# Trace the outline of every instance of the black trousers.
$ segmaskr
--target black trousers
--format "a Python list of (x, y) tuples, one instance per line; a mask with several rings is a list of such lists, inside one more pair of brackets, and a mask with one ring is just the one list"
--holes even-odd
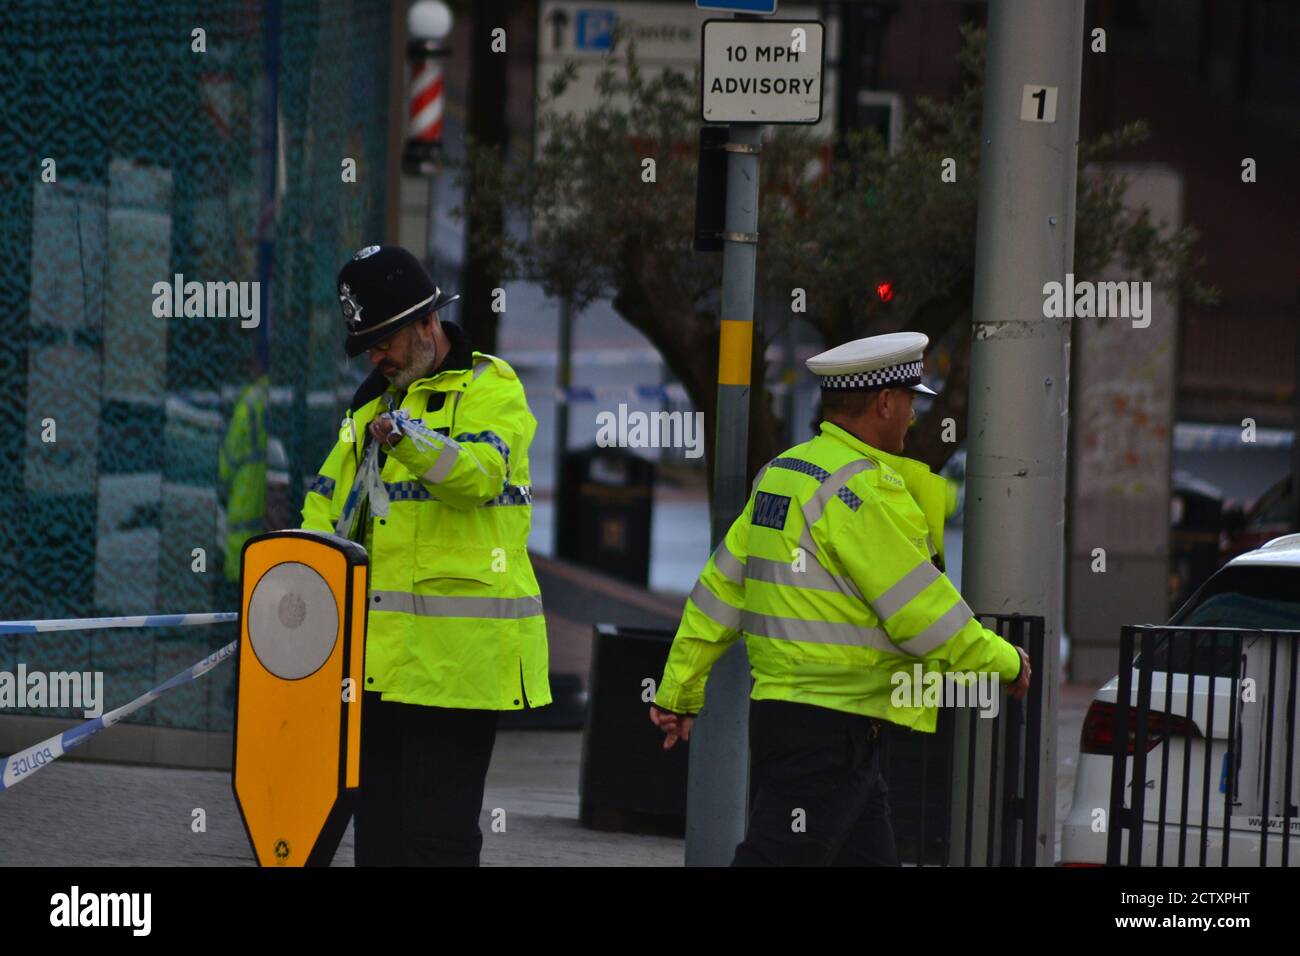
[(777, 865), (898, 866), (898, 860), (890, 816), (887, 787), (880, 771), (877, 720), (814, 706), (780, 701), (750, 700), (751, 809), (745, 838), (736, 851), (732, 866)]
[(478, 866), (483, 837), (479, 825), (486, 776), (495, 740), (499, 712), (440, 708), (382, 701), (380, 693), (365, 691), (363, 705), (360, 796), (354, 815), (355, 859), (356, 866)]

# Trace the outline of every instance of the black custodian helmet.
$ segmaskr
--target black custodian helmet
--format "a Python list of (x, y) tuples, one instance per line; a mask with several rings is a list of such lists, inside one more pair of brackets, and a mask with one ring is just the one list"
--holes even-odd
[(348, 355), (355, 357), (389, 338), (402, 328), (460, 298), (460, 294), (450, 295), (442, 292), (415, 256), (401, 246), (371, 246), (359, 250), (340, 270), (337, 283), (338, 294), (347, 331), (345, 350)]

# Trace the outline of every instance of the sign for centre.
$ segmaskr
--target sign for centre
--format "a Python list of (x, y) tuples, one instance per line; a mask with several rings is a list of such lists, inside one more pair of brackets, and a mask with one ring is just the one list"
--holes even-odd
[(818, 21), (769, 21), (706, 20), (702, 33), (701, 112), (703, 121), (717, 123), (815, 124), (820, 120), (822, 108), (822, 81), (824, 61), (824, 25)]

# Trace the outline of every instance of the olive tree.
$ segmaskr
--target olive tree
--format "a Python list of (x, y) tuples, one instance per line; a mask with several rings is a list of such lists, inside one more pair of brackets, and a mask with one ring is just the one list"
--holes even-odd
[[(783, 304), (781, 323), (759, 323), (754, 336), (749, 468), (750, 475), (783, 448), (784, 427), (767, 386), (767, 346), (783, 332), (782, 323), (799, 319), (811, 324), (828, 347), (865, 335), (911, 328), (944, 343), (943, 391), (909, 437), (909, 454), (939, 468), (956, 445), (940, 440), (940, 421), (952, 417), (961, 441), (965, 432), (979, 172), (984, 30), (965, 28), (960, 56), (962, 88), (946, 102), (918, 98), (898, 148), (891, 152), (874, 129), (850, 132), (833, 145), (804, 126), (769, 127), (761, 156), (758, 265), (758, 296)], [(539, 96), (536, 155), (506, 162), (498, 151), (469, 144), (459, 175), (472, 191), (530, 215), (528, 236), (469, 237), (509, 277), (530, 278), (579, 309), (602, 297), (653, 343), (705, 418), (711, 448), (716, 404), (721, 255), (693, 252), (699, 79), (679, 72), (644, 70), (630, 42), (608, 61), (599, 78), (597, 106), (582, 115), (560, 112), (553, 104), (575, 73), (571, 65)], [(1195, 280), (1197, 230), (1160, 228), (1147, 209), (1124, 206), (1125, 179), (1102, 163), (1147, 133), (1137, 122), (1080, 144), (1073, 273), (1086, 280), (1114, 260), (1132, 275), (1201, 303), (1213, 301), (1217, 292)], [(654, 159), (651, 182), (645, 160)]]

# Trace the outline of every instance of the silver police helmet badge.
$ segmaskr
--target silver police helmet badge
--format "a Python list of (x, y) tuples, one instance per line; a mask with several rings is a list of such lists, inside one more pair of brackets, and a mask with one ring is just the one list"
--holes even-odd
[(340, 285), (340, 293), (339, 297), (345, 322), (349, 329), (354, 331), (361, 325), (361, 314), (362, 308), (355, 299), (352, 291), (346, 282)]
[(363, 259), (374, 254), (380, 250), (380, 246), (376, 245), (372, 245), (363, 248), (356, 252), (353, 257), (354, 261)]

